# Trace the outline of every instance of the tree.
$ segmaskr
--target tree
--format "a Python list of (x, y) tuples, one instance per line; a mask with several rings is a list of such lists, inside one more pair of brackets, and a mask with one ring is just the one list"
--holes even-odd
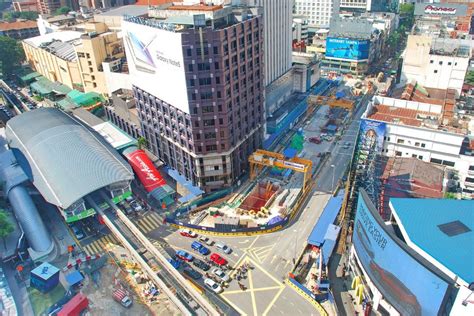
[(0, 236), (3, 240), (4, 244), (4, 249), (6, 249), (6, 241), (5, 237), (6, 237), (11, 233), (14, 231), (14, 227), (9, 220), (9, 219), (5, 211), (4, 210), (0, 210)]
[(32, 11), (23, 11), (25, 12), (20, 12), (20, 18), (29, 20), (33, 20), (33, 21), (37, 19), (38, 17), (38, 12)]
[(410, 30), (413, 25), (414, 21), (414, 8), (415, 8), (413, 4), (401, 4), (400, 7), (400, 26), (405, 26), (408, 30), (409, 28)]
[(470, 71), (466, 74), (465, 81), (466, 83), (470, 85), (474, 85), (474, 71)]
[(137, 140), (137, 145), (139, 149), (144, 149), (147, 145), (147, 141), (144, 137), (140, 136)]
[(30, 20), (36, 20), (38, 17), (38, 13), (33, 11), (25, 11), (23, 12), (3, 12), (2, 14), (2, 18), (7, 21), (12, 21), (18, 18), (20, 18)]
[(24, 52), (22, 48), (19, 43), (17, 43), (14, 39), (4, 36), (0, 36), (0, 68), (1, 66), (0, 72), (5, 76), (11, 75), (16, 67), (20, 65), (20, 64), (24, 59)]
[(69, 7), (65, 6), (64, 7), (60, 7), (60, 8), (56, 10), (55, 14), (58, 15), (66, 14), (72, 10)]

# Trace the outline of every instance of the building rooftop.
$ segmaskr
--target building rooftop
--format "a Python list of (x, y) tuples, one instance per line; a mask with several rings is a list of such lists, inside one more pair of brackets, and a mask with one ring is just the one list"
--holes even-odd
[(332, 17), (330, 24), (329, 36), (333, 37), (337, 37), (357, 39), (371, 39), (374, 33), (378, 33), (380, 31), (374, 27), (373, 21), (358, 17), (356, 18), (350, 18)]
[(437, 261), (463, 280), (467, 285), (474, 280), (474, 258), (473, 254), (474, 236), (474, 210), (472, 201), (464, 200), (440, 199), (420, 199), (392, 198), (391, 203), (392, 211), (404, 238), (408, 245), (425, 253)]
[(27, 21), (4, 22), (0, 22), (0, 31), (16, 30), (25, 29), (36, 28), (38, 27), (36, 21), (31, 21), (27, 20)]
[(368, 107), (365, 116), (370, 119), (401, 125), (407, 125), (415, 127), (421, 127), (426, 128), (459, 134), (467, 134), (468, 120), (461, 117), (454, 116), (454, 104), (451, 102), (446, 102), (443, 104), (438, 104), (441, 102), (435, 102), (425, 103), (420, 100), (410, 100), (390, 98), (386, 97), (376, 96), (373, 100), (372, 106)]
[(104, 187), (118, 183), (129, 182), (135, 178), (131, 168), (111, 145), (96, 132), (82, 124), (78, 120), (55, 108), (42, 108), (21, 114), (8, 121), (6, 131), (7, 139), (16, 156), (18, 161), (24, 170), (29, 170), (28, 175), (33, 184), (48, 202), (63, 208), (67, 208), (86, 195)]
[(102, 13), (98, 15), (101, 16), (112, 16), (121, 17), (124, 15), (128, 15), (139, 16), (144, 15), (148, 13), (148, 5), (127, 5), (125, 6), (117, 7)]
[(60, 31), (38, 36), (24, 40), (24, 42), (36, 48), (41, 48), (62, 59), (69, 61), (73, 61), (77, 59), (77, 56), (74, 49), (73, 43), (77, 42), (80, 38), (82, 33), (74, 31)]

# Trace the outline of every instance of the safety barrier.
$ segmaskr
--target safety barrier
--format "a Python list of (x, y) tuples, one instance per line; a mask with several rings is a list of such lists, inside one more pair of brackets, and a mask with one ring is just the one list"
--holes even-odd
[(298, 294), (304, 298), (310, 303), (317, 309), (321, 316), (328, 316), (327, 312), (323, 307), (317, 300), (316, 296), (312, 293), (306, 288), (294, 279), (290, 277), (285, 280), (286, 285), (287, 284), (295, 290)]

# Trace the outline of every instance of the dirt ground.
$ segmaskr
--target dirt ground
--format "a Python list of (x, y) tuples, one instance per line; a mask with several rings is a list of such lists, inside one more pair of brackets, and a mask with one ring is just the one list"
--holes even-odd
[[(110, 258), (105, 266), (100, 269), (100, 276), (98, 279), (97, 285), (93, 282), (92, 278), (86, 275), (83, 284), (82, 292), (89, 298), (90, 302), (89, 310), (91, 315), (101, 315), (125, 316), (132, 315), (136, 316), (153, 315), (165, 316), (172, 315), (179, 315), (179, 312), (167, 296), (160, 290), (160, 294), (156, 296), (156, 301), (148, 305), (144, 303), (144, 299), (141, 294), (141, 289), (144, 285), (136, 284), (131, 277), (127, 278), (127, 273), (118, 267), (111, 258)], [(129, 308), (124, 307), (114, 300), (112, 295), (115, 285), (115, 280), (119, 280), (129, 291), (133, 296), (133, 305)], [(127, 282), (128, 278), (132, 282)]]

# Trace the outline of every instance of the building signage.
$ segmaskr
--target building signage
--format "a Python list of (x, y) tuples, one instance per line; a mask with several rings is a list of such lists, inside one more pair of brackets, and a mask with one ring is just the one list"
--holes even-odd
[(441, 4), (421, 3), (416, 3), (414, 15), (418, 15), (439, 16), (467, 16), (467, 6), (460, 4), (451, 4), (445, 3)]
[(138, 150), (126, 155), (127, 159), (143, 185), (147, 192), (151, 192), (156, 188), (162, 186), (166, 183), (158, 171), (143, 150)]
[(330, 58), (334, 58), (346, 60), (366, 60), (369, 58), (370, 40), (360, 40), (345, 38), (338, 38), (328, 37), (326, 40), (326, 52), (325, 56)]
[(304, 171), (304, 165), (296, 163), (285, 161), (284, 164), (285, 166), (294, 168), (298, 170)]

